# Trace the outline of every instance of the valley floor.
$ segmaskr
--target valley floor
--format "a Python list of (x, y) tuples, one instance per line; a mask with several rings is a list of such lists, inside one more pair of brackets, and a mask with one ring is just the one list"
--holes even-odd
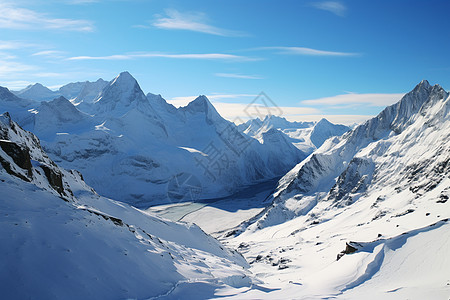
[(279, 177), (273, 179), (248, 186), (230, 196), (216, 199), (205, 199), (193, 202), (193, 201), (184, 202), (153, 206), (147, 209), (146, 211), (168, 219), (174, 221), (181, 221), (195, 223), (203, 229), (207, 233), (217, 237), (228, 231), (261, 212), (270, 203), (264, 202), (269, 195), (275, 190)]

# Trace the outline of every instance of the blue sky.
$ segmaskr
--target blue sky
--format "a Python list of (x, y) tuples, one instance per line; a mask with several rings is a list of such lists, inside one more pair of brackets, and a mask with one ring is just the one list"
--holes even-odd
[(221, 113), (229, 119), (242, 115), (241, 110), (263, 90), (290, 120), (312, 120), (324, 116), (335, 122), (348, 123), (360, 121), (378, 113), (383, 107), (396, 101), (423, 79), (427, 79), (433, 84), (438, 83), (446, 89), (450, 87), (450, 17), (450, 1), (380, 0), (376, 1), (356, 0), (338, 1), (278, 0), (231, 0), (223, 1), (201, 0), (127, 0), (24, 0), (6, 1), (0, 0), (0, 85), (17, 90), (37, 81), (49, 87), (56, 87), (69, 82), (113, 78), (122, 71), (127, 70), (136, 78), (145, 92), (158, 93), (173, 103), (181, 105), (201, 94), (208, 95)]

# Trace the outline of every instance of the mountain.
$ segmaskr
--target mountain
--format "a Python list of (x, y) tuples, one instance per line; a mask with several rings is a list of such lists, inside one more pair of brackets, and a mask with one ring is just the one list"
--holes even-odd
[(295, 146), (307, 156), (322, 145), (326, 139), (335, 136), (339, 136), (348, 131), (350, 128), (343, 125), (333, 124), (324, 118), (318, 122), (291, 122), (282, 117), (272, 115), (268, 115), (262, 120), (256, 118), (239, 125), (238, 127), (240, 131), (263, 142), (262, 137), (263, 133), (273, 128), (278, 129), (286, 135), (294, 146)]
[[(274, 204), (270, 210), (276, 211), (278, 205), (283, 206), (288, 199), (301, 199), (296, 207), (292, 210), (281, 209), (288, 215), (293, 216), (306, 213), (323, 200), (327, 203), (337, 206), (343, 206), (350, 205), (374, 186), (390, 183), (393, 188), (403, 192), (409, 185), (412, 190), (415, 183), (407, 174), (411, 172), (417, 172), (417, 166), (429, 165), (431, 173), (426, 173), (431, 176), (433, 168), (439, 169), (438, 165), (445, 162), (447, 158), (442, 149), (446, 148), (445, 127), (438, 126), (430, 128), (429, 123), (445, 124), (445, 113), (436, 114), (434, 110), (445, 108), (448, 93), (437, 85), (432, 88), (427, 81), (423, 81), (410, 92), (403, 97), (398, 103), (386, 108), (376, 117), (357, 127), (343, 136), (328, 140), (325, 144), (281, 179), (277, 191), (273, 194)], [(432, 146), (423, 138), (425, 133), (439, 138)], [(269, 223), (271, 213), (267, 212), (265, 220)], [(436, 158), (434, 162), (424, 159), (431, 156)], [(396, 173), (392, 174), (388, 171), (394, 169)]]
[(21, 98), (36, 101), (50, 101), (61, 96), (71, 100), (74, 104), (78, 105), (84, 102), (87, 103), (91, 103), (98, 95), (108, 83), (102, 79), (99, 79), (95, 82), (88, 82), (90, 81), (70, 83), (60, 87), (57, 91), (53, 91), (39, 83), (27, 86), (25, 89), (18, 91), (13, 91), (13, 94)]
[(216, 289), (233, 289), (252, 286), (252, 281), (247, 270), (248, 265), (239, 254), (223, 247), (218, 241), (207, 235), (195, 224), (175, 223), (154, 216), (127, 205), (100, 196), (84, 182), (80, 172), (60, 168), (43, 152), (38, 139), (32, 134), (23, 130), (6, 114), (0, 115), (0, 208), (2, 214), (0, 232), (2, 239), (0, 246), (1, 265), (0, 280), (0, 292), (4, 298), (13, 299), (35, 298), (40, 299), (94, 299), (129, 298), (188, 297), (199, 297), (212, 298)]
[(319, 121), (319, 122), (315, 124), (312, 131), (310, 135), (310, 140), (316, 148), (320, 148), (321, 145), (329, 138), (335, 136), (342, 136), (345, 132), (349, 131), (349, 127), (342, 125), (337, 124), (333, 124), (324, 118)]
[[(85, 112), (90, 113), (92, 104), (105, 87), (107, 86), (108, 82), (101, 79), (96, 80), (98, 81), (92, 82), (87, 81), (82, 83), (82, 87), (80, 91), (76, 94), (76, 98), (75, 96), (69, 97), (65, 96), (66, 98), (70, 99), (73, 104), (77, 106), (78, 109)], [(60, 91), (66, 87), (64, 86), (60, 88)], [(62, 92), (63, 96), (66, 93)], [(66, 85), (69, 86), (70, 84)]]
[[(283, 298), (283, 290), (308, 298), (360, 299), (370, 294), (375, 298), (401, 299), (444, 298), (448, 295), (448, 270), (450, 262), (441, 256), (450, 250), (450, 200), (450, 150), (449, 146), (450, 128), (450, 95), (439, 85), (431, 86), (427, 81), (423, 81), (397, 103), (384, 109), (379, 115), (341, 136), (329, 139), (311, 155), (295, 167), (280, 180), (276, 190), (268, 201), (268, 207), (258, 215), (227, 234), (227, 244), (241, 249), (244, 255), (252, 264), (251, 272), (264, 275), (265, 284), (280, 284), (281, 293), (272, 293), (272, 298)], [(252, 292), (245, 296), (259, 298), (259, 294)]]
[[(19, 119), (20, 124), (40, 137), (44, 148), (53, 160), (65, 168), (78, 169), (84, 174), (86, 182), (97, 190), (102, 195), (121, 200), (142, 207), (153, 204), (191, 200), (215, 198), (231, 194), (244, 186), (282, 175), (307, 156), (286, 140), (282, 133), (270, 132), (265, 134), (266, 141), (262, 143), (240, 132), (234, 124), (222, 118), (206, 96), (199, 96), (185, 107), (176, 108), (166, 102), (160, 95), (144, 94), (136, 80), (127, 72), (123, 72), (107, 84), (92, 102), (76, 102), (78, 98), (70, 102), (62, 97), (52, 101), (33, 104), (33, 115), (28, 111), (32, 107), (16, 108), (28, 117)], [(172, 184), (182, 177), (189, 177), (198, 183), (194, 193), (179, 195), (177, 188), (183, 188)], [(0, 110), (4, 103), (0, 101)], [(101, 86), (101, 81), (96, 87)]]
[(47, 101), (59, 96), (60, 94), (57, 92), (51, 90), (39, 83), (35, 84), (27, 86), (25, 89), (13, 93), (20, 98), (27, 99), (37, 101)]

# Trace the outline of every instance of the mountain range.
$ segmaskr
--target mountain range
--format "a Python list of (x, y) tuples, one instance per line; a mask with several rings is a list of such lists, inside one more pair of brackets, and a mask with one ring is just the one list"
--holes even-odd
[[(310, 151), (303, 151), (292, 145), (292, 139), (276, 128), (272, 130), (260, 129), (258, 138), (242, 133), (234, 124), (222, 118), (206, 96), (200, 96), (184, 107), (176, 108), (164, 100), (160, 95), (144, 94), (136, 80), (126, 71), (107, 83), (100, 79), (95, 83), (88, 82), (68, 84), (53, 92), (43, 86), (36, 84), (13, 94), (4, 89), (0, 101), (0, 109), (9, 111), (23, 128), (36, 134), (40, 139), (44, 148), (51, 158), (63, 167), (80, 170), (84, 174), (86, 182), (104, 196), (118, 198), (128, 203), (142, 207), (162, 203), (220, 197), (231, 194), (243, 186), (273, 178), (284, 174), (308, 155)], [(196, 192), (187, 196), (177, 191), (183, 189), (182, 185), (175, 185), (175, 190), (168, 190), (172, 182), (187, 176), (197, 182)], [(321, 134), (339, 134), (340, 131), (325, 131)], [(44, 101), (54, 96), (59, 96), (51, 101)]]
[[(48, 91), (37, 85), (15, 93), (0, 87), (0, 110), (10, 112), (0, 115), (0, 236), (5, 242), (0, 243), (1, 267), (0, 294), (7, 298), (78, 298), (211, 299), (447, 299), (450, 292), (450, 234), (450, 94), (441, 87), (424, 80), (395, 104), (387, 107), (376, 116), (352, 129), (323, 120), (316, 122), (290, 122), (276, 115), (252, 120), (238, 126), (222, 118), (206, 96), (199, 96), (185, 107), (175, 108), (158, 95), (144, 94), (136, 80), (127, 71), (108, 82), (70, 84), (52, 94), (57, 98), (47, 99)], [(156, 211), (172, 210), (198, 224), (214, 223), (214, 239), (195, 224), (170, 221), (138, 208), (163, 203)], [(264, 185), (278, 176), (277, 187), (265, 196)], [(209, 201), (226, 195), (220, 203)], [(253, 200), (239, 201), (251, 194)]]

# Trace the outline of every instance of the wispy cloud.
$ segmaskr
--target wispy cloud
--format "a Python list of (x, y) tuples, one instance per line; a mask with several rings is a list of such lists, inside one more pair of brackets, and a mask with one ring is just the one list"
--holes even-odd
[(263, 79), (262, 77), (255, 75), (245, 75), (241, 74), (227, 73), (215, 73), (214, 75), (218, 77), (232, 78), (241, 79)]
[(32, 56), (45, 57), (45, 58), (54, 59), (63, 59), (64, 57), (65, 52), (57, 50), (43, 50), (45, 51), (40, 51), (32, 54)]
[(351, 93), (335, 96), (301, 101), (300, 104), (305, 105), (338, 105), (367, 104), (371, 106), (377, 106), (382, 107), (393, 104), (400, 100), (404, 94), (399, 93), (385, 94), (375, 94), (377, 93), (369, 94), (364, 94)]
[(20, 90), (34, 83), (28, 81), (18, 80), (16, 81), (0, 81), (0, 86), (6, 87), (10, 90)]
[(241, 32), (219, 28), (209, 24), (207, 24), (207, 18), (204, 13), (196, 12), (188, 12), (182, 13), (176, 10), (170, 9), (166, 11), (166, 16), (158, 16), (156, 20), (151, 24), (154, 26), (161, 29), (176, 30), (185, 30), (204, 33), (221, 36), (244, 36), (245, 34)]
[(37, 67), (30, 65), (25, 64), (18, 62), (0, 59), (0, 78), (6, 78), (11, 79), (13, 75), (17, 76), (23, 73), (23, 72), (27, 72), (32, 71), (37, 69)]
[(229, 54), (219, 53), (213, 53), (191, 54), (179, 54), (157, 53), (140, 53), (136, 54), (124, 54), (105, 56), (77, 56), (68, 58), (68, 60), (124, 60), (140, 58), (160, 58), (183, 59), (208, 60), (235, 61), (252, 61), (261, 60), (258, 58), (254, 58), (245, 56), (241, 56)]
[(54, 50), (47, 50), (38, 52), (32, 54), (32, 56), (49, 56), (60, 55), (64, 53), (62, 51)]
[(315, 7), (315, 8), (323, 10), (328, 11), (338, 16), (345, 16), (347, 9), (345, 5), (340, 2), (336, 1), (320, 1), (322, 2), (317, 2), (311, 3), (311, 6)]
[(47, 29), (74, 31), (89, 32), (94, 30), (93, 22), (86, 20), (82, 20), (59, 18), (51, 18), (45, 14), (28, 9), (19, 7), (6, 3), (0, 3), (0, 28), (23, 30), (32, 30)]
[[(20, 41), (10, 41), (0, 40), (0, 50), (12, 50), (19, 49), (23, 48), (34, 47), (35, 45), (28, 43), (27, 43)], [(1, 19), (1, 15), (0, 17)]]
[(279, 54), (289, 55), (293, 55), (316, 56), (358, 56), (362, 54), (357, 53), (345, 52), (340, 52), (324, 50), (320, 50), (311, 48), (303, 47), (260, 47), (253, 50), (274, 50), (278, 51)]

